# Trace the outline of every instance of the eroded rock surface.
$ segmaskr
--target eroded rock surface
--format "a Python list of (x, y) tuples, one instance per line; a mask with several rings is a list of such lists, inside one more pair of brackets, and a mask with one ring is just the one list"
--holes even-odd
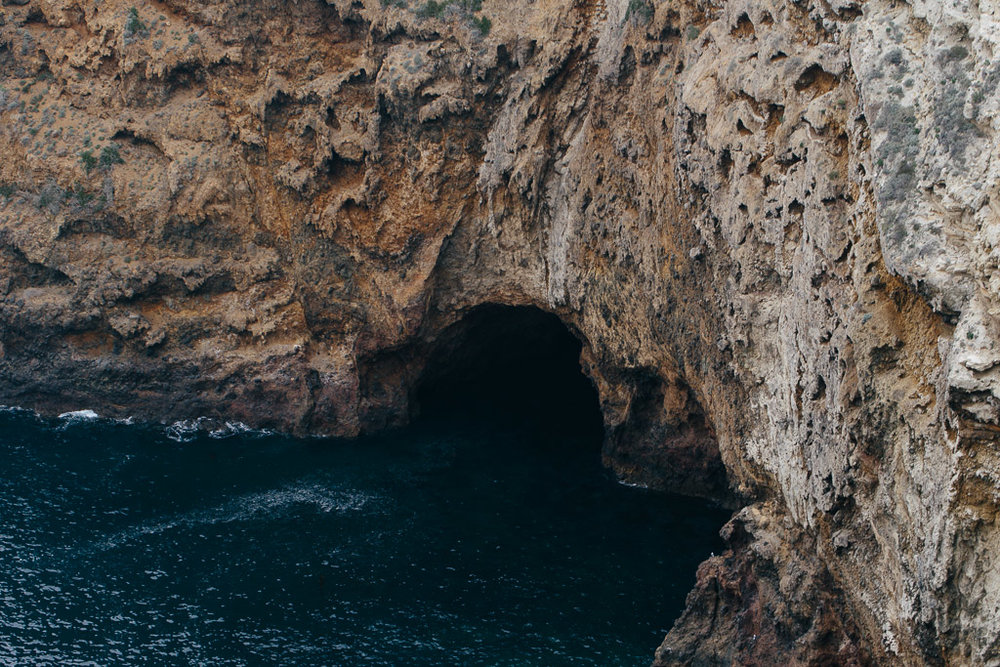
[(161, 420), (213, 416), (292, 431), (353, 435), (405, 422), (413, 389), (441, 332), (479, 304), (533, 305), (558, 315), (583, 342), (582, 363), (599, 391), (606, 429), (605, 461), (626, 480), (707, 495), (733, 495), (747, 505), (729, 530), (731, 551), (706, 563), (686, 612), (657, 655), (660, 662), (748, 663), (782, 655), (792, 662), (1000, 664), (1000, 530), (998, 255), (998, 16), (996, 2), (747, 0), (697, 1), (486, 0), (437, 4), (367, 0), (251, 2), (77, 3), (60, 0), (6, 0), (0, 13), (0, 401), (52, 411), (83, 407)]

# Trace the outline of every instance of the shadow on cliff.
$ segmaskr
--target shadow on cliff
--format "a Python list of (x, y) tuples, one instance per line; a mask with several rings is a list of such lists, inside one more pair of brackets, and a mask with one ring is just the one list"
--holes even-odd
[(489, 304), (476, 307), (434, 339), (423, 372), (411, 395), (412, 416), (423, 423), (458, 423), (501, 426), (518, 430), (549, 448), (570, 447), (599, 462), (621, 480), (651, 489), (711, 499), (733, 509), (741, 505), (731, 492), (712, 424), (691, 388), (680, 378), (667, 382), (650, 372), (632, 371), (615, 378), (621, 388), (630, 393), (629, 408), (622, 422), (605, 428), (596, 388), (579, 365), (582, 343), (557, 316), (531, 306), (508, 306)]
[(474, 309), (438, 337), (414, 393), (414, 411), (421, 421), (459, 420), (501, 424), (539, 434), (559, 435), (558, 441), (572, 440), (598, 456), (604, 432), (597, 391), (580, 367), (581, 343), (556, 316), (531, 306), (517, 307), (487, 304)]

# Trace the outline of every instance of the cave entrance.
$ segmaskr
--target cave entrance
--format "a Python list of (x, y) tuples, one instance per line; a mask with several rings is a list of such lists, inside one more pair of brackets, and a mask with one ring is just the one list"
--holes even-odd
[[(470, 613), (489, 622), (483, 637), (501, 627), (497, 642), (510, 641), (509, 655), (529, 664), (545, 664), (572, 659), (574, 647), (585, 647), (579, 658), (609, 664), (647, 663), (684, 607), (687, 592), (695, 583), (698, 563), (724, 547), (717, 531), (730, 514), (706, 501), (617, 483), (602, 459), (605, 430), (598, 393), (580, 366), (582, 343), (558, 317), (534, 307), (490, 305), (478, 306), (435, 338), (411, 398), (418, 423), (430, 428), (414, 428), (418, 451), (434, 463), (419, 477), (421, 520), (432, 523), (418, 531), (445, 546), (418, 546), (457, 575), (457, 582), (433, 584), (432, 594), (460, 619)], [(644, 435), (667, 391), (651, 380), (639, 387), (644, 391), (631, 434)], [(504, 662), (505, 658), (491, 655), (486, 662)]]
[(500, 421), (540, 431), (570, 434), (598, 451), (603, 437), (603, 423), (596, 389), (582, 371), (579, 361), (582, 345), (559, 318), (536, 307), (487, 304), (475, 308), (459, 321), (445, 330), (437, 340), (415, 392), (415, 411), (424, 419), (449, 419), (459, 415), (475, 420)]

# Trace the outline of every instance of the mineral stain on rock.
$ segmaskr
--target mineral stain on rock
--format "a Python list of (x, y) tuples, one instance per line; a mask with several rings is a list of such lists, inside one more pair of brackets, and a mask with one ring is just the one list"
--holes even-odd
[(1000, 496), (999, 225), (997, 221), (997, 30), (984, 3), (774, 0), (385, 2), (372, 0), (136, 4), (19, 0), (0, 7), (0, 401), (56, 414), (90, 407), (105, 415), (172, 421), (202, 416), (290, 432), (354, 437), (400, 426), (419, 413), (436, 374), (452, 372), (435, 358), (470, 334), (485, 308), (547, 314), (579, 345), (576, 362), (595, 391), (603, 423), (603, 461), (624, 482), (715, 498), (740, 509), (725, 531), (730, 550), (704, 563), (687, 609), (656, 655), (660, 663), (869, 662), (996, 665), (1000, 651), (1000, 531), (995, 525)]

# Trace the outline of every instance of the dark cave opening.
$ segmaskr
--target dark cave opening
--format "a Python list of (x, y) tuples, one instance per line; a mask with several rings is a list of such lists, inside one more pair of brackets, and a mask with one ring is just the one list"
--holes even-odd
[(571, 434), (583, 439), (597, 451), (603, 438), (603, 423), (596, 388), (584, 374), (579, 361), (582, 343), (557, 316), (532, 306), (512, 306), (487, 304), (474, 308), (461, 320), (444, 330), (435, 342), (423, 374), (417, 384), (413, 401), (416, 413), (423, 419), (447, 419), (459, 414), (478, 420), (497, 420), (536, 430)]
[(634, 373), (623, 380), (632, 392), (628, 413), (624, 422), (605, 428), (596, 387), (584, 373), (580, 363), (582, 343), (559, 317), (535, 307), (486, 304), (471, 309), (464, 317), (442, 331), (432, 342), (423, 371), (410, 397), (411, 416), (429, 423), (495, 424), (519, 430), (549, 449), (575, 448), (588, 460), (612, 472), (617, 479), (653, 490), (711, 499), (729, 507), (738, 504), (730, 489), (712, 424), (695, 394), (680, 377), (668, 382), (651, 371)]
[[(696, 582), (696, 568), (709, 554), (725, 548), (717, 533), (730, 512), (710, 501), (699, 499), (704, 467), (714, 475), (718, 453), (706, 445), (715, 443), (700, 407), (687, 386), (668, 385), (653, 375), (634, 378), (636, 397), (627, 422), (606, 430), (597, 390), (580, 365), (583, 343), (560, 318), (535, 307), (488, 304), (476, 307), (434, 339), (410, 401), (418, 422), (430, 425), (431, 442), (445, 441), (439, 435), (458, 432), (467, 435), (464, 448), (434, 450), (472, 495), (459, 506), (470, 514), (448, 524), (474, 526), (479, 537), (467, 539), (469, 545), (483, 539), (500, 553), (526, 556), (503, 561), (506, 572), (528, 573), (546, 568), (545, 581), (557, 581), (559, 570), (569, 571), (572, 562), (594, 568), (595, 579), (574, 571), (560, 596), (582, 595), (590, 600), (604, 586), (610, 596), (597, 606), (579, 605), (587, 618), (574, 621), (574, 628), (593, 628), (590, 621), (607, 612), (607, 632), (621, 642), (635, 629), (647, 627), (644, 650), (650, 657), (686, 606), (686, 594)], [(563, 601), (552, 599), (553, 608), (559, 617), (568, 614)], [(571, 554), (560, 552), (553, 544), (575, 545)], [(513, 634), (526, 639), (533, 631), (522, 628)], [(676, 406), (673, 414), (663, 416), (664, 405)], [(630, 581), (640, 588), (627, 593)], [(627, 599), (626, 608), (615, 607)]]

